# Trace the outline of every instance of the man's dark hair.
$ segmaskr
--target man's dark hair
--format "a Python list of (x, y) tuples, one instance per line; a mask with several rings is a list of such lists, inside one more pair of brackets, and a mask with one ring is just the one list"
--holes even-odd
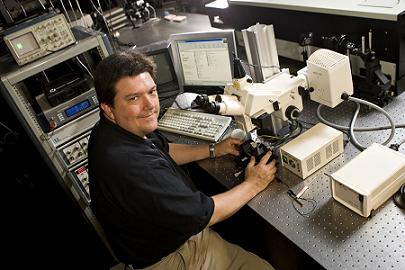
[(145, 72), (148, 72), (155, 81), (156, 66), (152, 60), (146, 56), (133, 50), (124, 51), (115, 53), (102, 60), (98, 65), (95, 72), (94, 82), (98, 100), (100, 104), (105, 103), (111, 106), (114, 106), (114, 98), (116, 94), (115, 87), (116, 83), (121, 79), (125, 77), (133, 77)]

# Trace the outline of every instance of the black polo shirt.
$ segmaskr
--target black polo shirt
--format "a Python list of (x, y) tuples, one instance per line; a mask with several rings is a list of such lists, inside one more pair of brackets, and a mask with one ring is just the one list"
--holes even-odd
[(160, 133), (156, 132), (148, 135), (148, 139), (141, 138), (119, 127), (101, 115), (100, 120), (93, 129), (90, 138), (88, 153), (91, 203), (91, 207), (106, 233), (108, 239), (119, 260), (125, 263), (133, 264), (137, 268), (151, 265), (172, 252), (184, 243), (187, 239), (203, 230), (207, 225), (212, 215), (214, 208), (213, 200), (196, 189), (183, 171), (171, 158), (168, 153), (168, 142)]

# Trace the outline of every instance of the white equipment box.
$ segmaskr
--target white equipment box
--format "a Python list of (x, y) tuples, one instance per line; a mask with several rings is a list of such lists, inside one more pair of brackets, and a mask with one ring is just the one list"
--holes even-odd
[(283, 166), (287, 168), (294, 173), (304, 179), (313, 173), (343, 152), (343, 133), (322, 123), (318, 123), (318, 124), (280, 148), (280, 153)]
[(405, 155), (379, 144), (374, 143), (330, 176), (332, 193), (333, 198), (358, 214), (367, 218), (371, 213), (371, 211), (376, 209), (395, 193), (405, 181)]
[(353, 85), (349, 59), (347, 56), (327, 49), (319, 49), (312, 54), (307, 61), (307, 72), (309, 87), (311, 87), (315, 90), (309, 93), (312, 100), (330, 107), (333, 108), (343, 101), (341, 97), (344, 92), (349, 95), (353, 95)]

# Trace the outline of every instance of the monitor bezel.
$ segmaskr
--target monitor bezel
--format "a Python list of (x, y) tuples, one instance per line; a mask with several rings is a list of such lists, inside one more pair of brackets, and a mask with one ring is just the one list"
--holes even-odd
[[(160, 106), (159, 118), (163, 116), (167, 108), (171, 107), (177, 96), (182, 93), (179, 87), (178, 82), (177, 75), (174, 69), (173, 60), (170, 47), (168, 45), (164, 47), (153, 48), (155, 47), (149, 45), (148, 50), (140, 51), (148, 57), (152, 58), (154, 55), (158, 55), (163, 54), (166, 60), (170, 70), (172, 78), (172, 81), (162, 84), (158, 84), (157, 77), (155, 83), (156, 83), (159, 100)], [(160, 76), (157, 72), (157, 66), (156, 69), (156, 76)], [(167, 89), (168, 87), (173, 89), (169, 90)], [(159, 64), (154, 61), (155, 65)]]
[[(176, 34), (172, 34), (170, 37), (170, 46), (173, 59), (173, 64), (177, 78), (179, 86), (181, 92), (188, 92), (190, 88), (196, 88), (201, 87), (205, 88), (214, 87), (216, 86), (198, 85), (186, 85), (184, 79), (179, 52), (178, 45), (178, 41), (192, 40), (205, 39), (226, 38), (227, 40), (229, 57), (230, 61), (230, 66), (231, 76), (233, 76), (233, 54), (237, 55), (237, 50), (235, 36), (233, 29), (225, 30), (219, 30), (200, 31), (196, 32), (191, 32)], [(227, 82), (222, 85), (216, 85), (222, 87), (226, 86)]]
[[(173, 60), (171, 55), (171, 51), (169, 46), (166, 47), (154, 50), (152, 50), (144, 52), (145, 55), (149, 57), (153, 57), (155, 55), (163, 54), (168, 63), (172, 78), (172, 81), (164, 83), (165, 84), (158, 85), (157, 81), (156, 79), (157, 88), (159, 96), (162, 95), (163, 98), (167, 95), (166, 91), (165, 93), (159, 93), (160, 87), (161, 86), (166, 87), (164, 86), (170, 85), (177, 86), (177, 89), (170, 91), (169, 95), (173, 93), (171, 92), (179, 92), (179, 89), (180, 90), (176, 71), (175, 70)], [(160, 75), (156, 73), (156, 77)], [(157, 65), (155, 61), (153, 62)]]

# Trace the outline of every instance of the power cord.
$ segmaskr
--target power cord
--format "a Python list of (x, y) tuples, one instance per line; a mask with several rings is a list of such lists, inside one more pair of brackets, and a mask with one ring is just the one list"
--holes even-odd
[(152, 9), (153, 13), (153, 17), (151, 18), (157, 18), (156, 11), (154, 7), (147, 2), (146, 5), (146, 6), (148, 9)]
[(69, 15), (68, 14), (67, 10), (63, 2), (64, 1), (60, 1), (60, 2), (65, 14), (65, 16), (69, 22), (69, 25), (72, 26), (72, 22)]
[[(321, 115), (321, 110), (325, 105), (320, 104), (317, 109), (317, 116), (320, 121), (325, 124), (342, 131), (349, 131), (349, 136), (350, 140), (356, 148), (362, 151), (367, 148), (367, 147), (359, 143), (355, 136), (354, 132), (361, 132), (382, 130), (391, 129), (390, 137), (384, 142), (381, 144), (385, 145), (389, 144), (393, 138), (395, 134), (395, 128), (405, 128), (405, 124), (397, 125), (396, 126), (392, 118), (385, 110), (378, 106), (370, 102), (356, 98), (348, 96), (349, 97), (343, 98), (356, 103), (356, 109), (352, 118), (349, 126), (338, 125), (327, 120)], [(391, 124), (388, 126), (357, 128), (353, 127), (357, 119), (361, 104), (369, 106), (379, 111), (385, 115)], [(401, 144), (405, 143), (405, 140), (401, 140)]]
[(298, 121), (295, 119), (290, 121), (291, 127), (290, 132), (286, 134), (283, 136), (275, 136), (267, 135), (263, 134), (258, 136), (259, 138), (269, 142), (271, 147), (275, 148), (291, 140), (296, 137), (302, 133), (302, 124)]
[[(277, 181), (281, 183), (287, 187), (288, 188), (287, 193), (287, 194), (292, 201), (292, 205), (293, 207), (297, 212), (299, 214), (304, 217), (308, 217), (315, 211), (317, 206), (317, 202), (315, 199), (311, 198), (306, 198), (302, 197), (302, 195), (308, 188), (307, 184), (301, 190), (297, 195), (293, 190), (292, 190), (290, 186), (281, 180), (281, 179), (277, 178)], [(303, 211), (297, 207), (298, 205), (301, 208), (308, 209), (310, 210), (304, 211)]]
[(76, 6), (77, 6), (79, 11), (81, 15), (81, 20), (83, 24), (84, 25), (88, 28), (90, 28), (90, 24), (89, 26), (88, 23), (86, 21), (85, 17), (83, 13), (80, 5), (78, 1), (79, 0), (75, 0), (76, 2)]
[[(113, 28), (108, 21), (104, 15), (99, 0), (97, 0), (98, 6), (98, 7), (94, 4), (93, 0), (90, 0), (91, 4), (96, 12), (96, 13), (100, 14), (99, 15), (102, 19), (107, 29), (108, 34), (107, 32), (109, 39), (110, 37), (111, 42), (114, 47), (116, 46), (118, 42), (115, 42), (119, 39), (118, 38), (114, 36), (114, 32)], [(113, 49), (118, 49), (116, 48), (115, 48)]]
[(360, 104), (368, 105), (369, 106), (379, 111), (384, 114), (389, 121), (391, 125), (391, 132), (389, 137), (386, 141), (381, 144), (386, 145), (391, 142), (395, 134), (395, 124), (392, 118), (391, 117), (385, 110), (378, 106), (370, 102), (360, 99), (349, 96), (348, 100), (356, 103), (356, 110), (353, 116), (352, 120), (350, 124), (350, 137), (351, 141), (355, 147), (362, 151), (363, 150), (367, 148), (367, 147), (359, 143), (354, 133), (354, 126), (358, 116), (358, 114), (360, 110)]
[[(290, 188), (287, 192), (287, 195), (291, 198), (293, 207), (298, 213), (299, 214), (304, 217), (309, 217), (309, 215), (313, 213), (318, 205), (318, 204), (315, 199), (311, 198), (304, 198), (300, 196), (295, 194)], [(301, 210), (297, 208), (297, 205), (301, 207), (302, 208), (307, 208), (310, 210), (305, 211), (301, 211)], [(307, 187), (308, 189), (308, 186), (303, 187)]]
[(80, 60), (78, 56), (75, 57), (75, 58), (79, 64), (83, 67), (92, 79), (94, 79), (94, 76), (93, 75), (85, 64)]

